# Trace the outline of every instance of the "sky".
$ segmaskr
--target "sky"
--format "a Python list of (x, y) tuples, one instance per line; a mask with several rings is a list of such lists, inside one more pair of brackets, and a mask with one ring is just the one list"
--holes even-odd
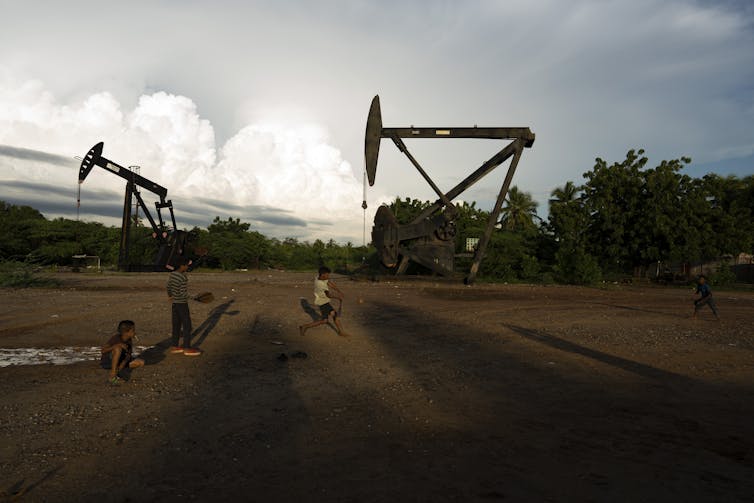
[[(64, 217), (120, 225), (125, 181), (104, 169), (95, 168), (80, 187), (80, 208), (76, 208), (79, 160), (95, 143), (104, 142), (103, 156), (122, 166), (138, 166), (141, 175), (167, 188), (179, 228), (205, 227), (215, 218), (239, 218), (268, 237), (367, 243), (376, 207), (397, 197), (436, 200), (434, 192), (389, 140), (382, 141), (375, 184), (364, 191), (364, 129), (371, 99), (379, 94), (384, 127), (529, 127), (536, 135), (535, 145), (524, 151), (512, 183), (535, 198), (540, 217), (547, 218), (549, 192), (569, 181), (579, 184), (598, 156), (610, 163), (624, 160), (627, 150), (644, 148), (651, 167), (686, 155), (693, 160), (685, 174), (754, 175), (754, 7), (747, 1), (656, 0), (340, 1), (153, 0), (124, 2), (0, 0), (0, 201), (37, 207), (48, 218)], [(504, 140), (409, 139), (405, 145), (445, 193), (507, 144)], [(507, 162), (458, 197), (490, 210), (509, 166)], [(153, 215), (156, 196), (142, 191)], [(361, 208), (365, 192), (368, 210)]]

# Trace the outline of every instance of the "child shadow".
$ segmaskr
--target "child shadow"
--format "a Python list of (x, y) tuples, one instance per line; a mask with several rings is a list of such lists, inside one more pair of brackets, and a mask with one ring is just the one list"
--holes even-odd
[(300, 304), (303, 310), (311, 317), (312, 321), (317, 321), (321, 319), (321, 315), (319, 311), (314, 308), (305, 298), (301, 297), (300, 300)]
[[(166, 352), (171, 344), (171, 338), (169, 337), (146, 349), (137, 356), (142, 359), (143, 359), (146, 365), (153, 365), (162, 361), (166, 356)], [(128, 373), (130, 377), (130, 368)]]
[[(300, 300), (300, 304), (303, 310), (311, 317), (312, 321), (318, 321), (322, 319), (320, 311), (310, 304), (305, 298), (301, 297)], [(337, 333), (338, 333), (337, 328), (333, 324), (328, 321), (327, 326)]]
[(228, 308), (235, 302), (235, 298), (230, 300), (214, 308), (202, 324), (193, 331), (192, 338), (193, 340), (198, 334), (199, 337), (193, 345), (199, 347), (216, 326), (223, 315), (232, 316), (238, 315), (241, 311), (228, 311)]
[(119, 371), (118, 370), (117, 376), (127, 382), (131, 379), (132, 374), (132, 370), (130, 367), (126, 366), (125, 368)]
[[(193, 347), (199, 347), (214, 329), (223, 315), (228, 315), (233, 316), (239, 314), (239, 310), (228, 312), (228, 309), (235, 299), (232, 299), (214, 308), (203, 322), (192, 333), (192, 340), (195, 340)], [(160, 363), (166, 356), (167, 351), (172, 342), (171, 337), (167, 337), (141, 353), (138, 357), (144, 360), (145, 365), (154, 365)], [(127, 380), (130, 376), (130, 369), (123, 369), (121, 377)], [(198, 339), (194, 339), (199, 335)]]

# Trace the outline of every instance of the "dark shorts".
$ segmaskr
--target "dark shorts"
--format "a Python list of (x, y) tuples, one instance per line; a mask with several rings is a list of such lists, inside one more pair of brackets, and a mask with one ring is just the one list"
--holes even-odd
[(335, 313), (335, 316), (337, 316), (337, 313), (333, 307), (330, 303), (327, 303), (320, 306), (320, 310), (322, 317), (322, 319), (326, 319), (328, 318), (330, 313), (333, 312)]
[[(112, 366), (112, 358), (111, 353), (105, 353), (101, 358), (101, 362), (100, 364), (103, 369), (111, 370)], [(117, 366), (119, 366), (124, 360), (128, 360), (124, 368), (128, 368), (130, 364), (135, 358), (131, 354), (130, 356), (125, 353), (121, 353), (119, 362)]]

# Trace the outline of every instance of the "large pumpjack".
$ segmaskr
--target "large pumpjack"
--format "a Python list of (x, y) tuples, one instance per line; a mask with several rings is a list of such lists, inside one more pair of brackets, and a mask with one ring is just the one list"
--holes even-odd
[[(408, 224), (400, 225), (388, 206), (383, 205), (377, 210), (372, 231), (372, 240), (382, 263), (389, 268), (394, 268), (397, 275), (404, 274), (411, 260), (441, 275), (450, 276), (454, 274), (455, 247), (457, 210), (452, 200), (508, 159), (512, 158), (504, 181), (484, 232), (475, 249), (472, 263), (464, 281), (468, 284), (473, 283), (478, 272), (486, 248), (496, 224), (511, 182), (524, 148), (529, 148), (534, 144), (535, 136), (528, 127), (493, 128), (489, 127), (419, 127), (385, 128), (382, 124), (379, 96), (375, 96), (372, 101), (368, 116), (365, 134), (365, 167), (370, 187), (374, 185), (381, 138), (389, 138), (409, 160), (440, 198)], [(448, 192), (443, 193), (407, 149), (401, 138), (464, 138), (507, 139), (511, 142)]]
[[(129, 169), (125, 168), (102, 156), (104, 143), (100, 142), (93, 146), (84, 157), (81, 163), (78, 179), (79, 187), (78, 203), (80, 206), (80, 187), (94, 166), (99, 166), (125, 179), (126, 183), (122, 221), (118, 265), (120, 271), (158, 271), (172, 270), (174, 261), (177, 256), (185, 256), (187, 236), (185, 232), (177, 230), (176, 223), (171, 200), (167, 200), (167, 189)], [(154, 259), (154, 264), (140, 265), (129, 264), (129, 257), (131, 241), (132, 208), (134, 197), (152, 227), (152, 237), (156, 242), (158, 249)], [(139, 188), (145, 189), (159, 196), (159, 201), (155, 202), (158, 222), (155, 221), (148, 209), (140, 193)], [(162, 209), (168, 209), (172, 229), (166, 225), (161, 213)]]

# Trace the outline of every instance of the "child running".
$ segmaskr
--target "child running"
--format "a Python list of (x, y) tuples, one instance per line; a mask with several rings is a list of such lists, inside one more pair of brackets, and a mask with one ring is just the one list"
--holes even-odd
[(719, 320), (718, 312), (709, 286), (706, 281), (706, 277), (702, 274), (699, 278), (695, 294), (700, 294), (700, 298), (694, 300), (694, 312), (692, 318), (696, 319), (698, 311), (705, 305), (709, 305), (716, 319)]
[(314, 281), (314, 293), (315, 303), (320, 309), (321, 315), (321, 319), (299, 326), (300, 335), (304, 336), (307, 329), (319, 326), (331, 322), (336, 326), (338, 334), (345, 337), (349, 335), (343, 329), (339, 319), (339, 315), (330, 302), (330, 299), (337, 299), (341, 304), (344, 297), (342, 291), (337, 287), (333, 281), (329, 279), (331, 271), (328, 267), (324, 266), (319, 268), (318, 275)]

